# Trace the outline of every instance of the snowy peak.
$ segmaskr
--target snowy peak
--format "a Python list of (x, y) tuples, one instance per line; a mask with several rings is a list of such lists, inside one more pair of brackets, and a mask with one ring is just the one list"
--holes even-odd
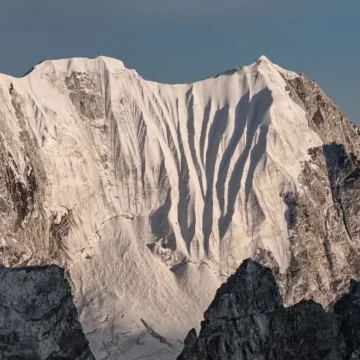
[(265, 55), (261, 55), (257, 60), (259, 62), (263, 62), (272, 64), (272, 63)]
[[(80, 72), (91, 72), (95, 71), (99, 72), (105, 66), (110, 72), (120, 70), (128, 70), (136, 73), (135, 70), (127, 68), (122, 61), (114, 58), (104, 56), (100, 56), (96, 58), (74, 58), (51, 60), (45, 60), (40, 62), (23, 76), (26, 77), (34, 72), (39, 73), (44, 73), (54, 71), (61, 73), (72, 73), (73, 71)], [(216, 75), (215, 78), (221, 75), (230, 75), (238, 72), (245, 68), (254, 69), (256, 72), (259, 68), (259, 66), (265, 67), (269, 72), (281, 68), (271, 62), (266, 56), (262, 55), (249, 66), (243, 66), (240, 68), (230, 69)]]
[(121, 70), (126, 69), (124, 63), (120, 60), (104, 56), (100, 56), (94, 59), (86, 58), (75, 58), (52, 60), (46, 60), (42, 61), (36, 65), (29, 71), (23, 76), (25, 77), (29, 75), (34, 76), (33, 72), (39, 74), (49, 72), (54, 69), (60, 72), (70, 73), (74, 71), (83, 72), (87, 72), (101, 69), (102, 65), (112, 69), (117, 69)]

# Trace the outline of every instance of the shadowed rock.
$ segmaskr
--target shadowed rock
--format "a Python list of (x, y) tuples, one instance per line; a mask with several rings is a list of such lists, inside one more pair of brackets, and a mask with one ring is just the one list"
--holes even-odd
[(185, 339), (185, 348), (177, 360), (266, 360), (325, 360), (359, 359), (360, 353), (360, 343), (359, 339), (360, 331), (360, 284), (352, 280), (349, 293), (340, 299), (334, 306), (333, 310), (326, 312), (321, 305), (313, 301), (303, 301), (291, 307), (285, 308), (282, 303), (274, 277), (269, 269), (251, 260), (245, 260), (240, 267), (217, 292), (214, 300), (205, 313), (198, 338), (193, 328)]
[(72, 298), (70, 286), (64, 277), (63, 269), (53, 266), (10, 269), (4, 267), (0, 268), (0, 359), (34, 360), (57, 359), (92, 360), (94, 359), (82, 330)]

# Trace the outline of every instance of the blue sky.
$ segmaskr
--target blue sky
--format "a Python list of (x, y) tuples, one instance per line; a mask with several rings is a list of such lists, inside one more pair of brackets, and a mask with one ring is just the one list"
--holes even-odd
[(103, 55), (115, 57), (124, 61), (127, 67), (135, 68), (144, 78), (162, 82), (174, 83), (195, 81), (234, 67), (249, 64), (262, 54), (283, 67), (305, 73), (314, 80), (332, 97), (351, 120), (360, 124), (360, 7), (360, 0), (196, 0), (0, 0), (0, 72), (20, 76), (35, 64), (44, 59), (79, 56), (92, 57)]

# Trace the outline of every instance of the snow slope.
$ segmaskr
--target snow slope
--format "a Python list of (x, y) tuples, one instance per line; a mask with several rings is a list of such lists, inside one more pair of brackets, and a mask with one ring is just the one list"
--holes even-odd
[(169, 85), (146, 81), (120, 61), (104, 57), (93, 59), (71, 59), (42, 62), (22, 79), (0, 74), (0, 149), (1, 157), (0, 200), (0, 236), (3, 261), (8, 265), (57, 262), (68, 268), (81, 321), (96, 359), (174, 359), (183, 347), (181, 342), (190, 328), (197, 326), (220, 284), (239, 266), (243, 259), (254, 256), (258, 248), (269, 249), (284, 272), (288, 265), (288, 230), (282, 193), (299, 190), (298, 181), (302, 162), (308, 159), (307, 149), (323, 144), (318, 135), (308, 126), (305, 111), (289, 98), (284, 78), (295, 78), (296, 74), (284, 70), (262, 57), (250, 65), (193, 84)]

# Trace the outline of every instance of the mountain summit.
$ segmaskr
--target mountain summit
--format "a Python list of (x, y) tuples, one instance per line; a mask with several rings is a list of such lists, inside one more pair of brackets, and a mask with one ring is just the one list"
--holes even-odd
[(94, 355), (98, 360), (123, 358), (174, 359), (181, 351), (185, 334), (200, 322), (217, 289), (245, 258), (253, 258), (272, 268), (285, 303), (292, 304), (303, 298), (311, 298), (323, 304), (329, 303), (346, 290), (349, 278), (360, 278), (360, 223), (356, 217), (360, 206), (359, 174), (360, 132), (314, 82), (301, 75), (281, 68), (262, 56), (252, 64), (193, 84), (169, 85), (147, 81), (115, 59), (100, 57), (95, 59), (71, 59), (42, 62), (21, 79), (0, 74), (0, 222), (1, 260), (7, 266), (41, 265), (55, 263), (67, 269), (80, 319)]

